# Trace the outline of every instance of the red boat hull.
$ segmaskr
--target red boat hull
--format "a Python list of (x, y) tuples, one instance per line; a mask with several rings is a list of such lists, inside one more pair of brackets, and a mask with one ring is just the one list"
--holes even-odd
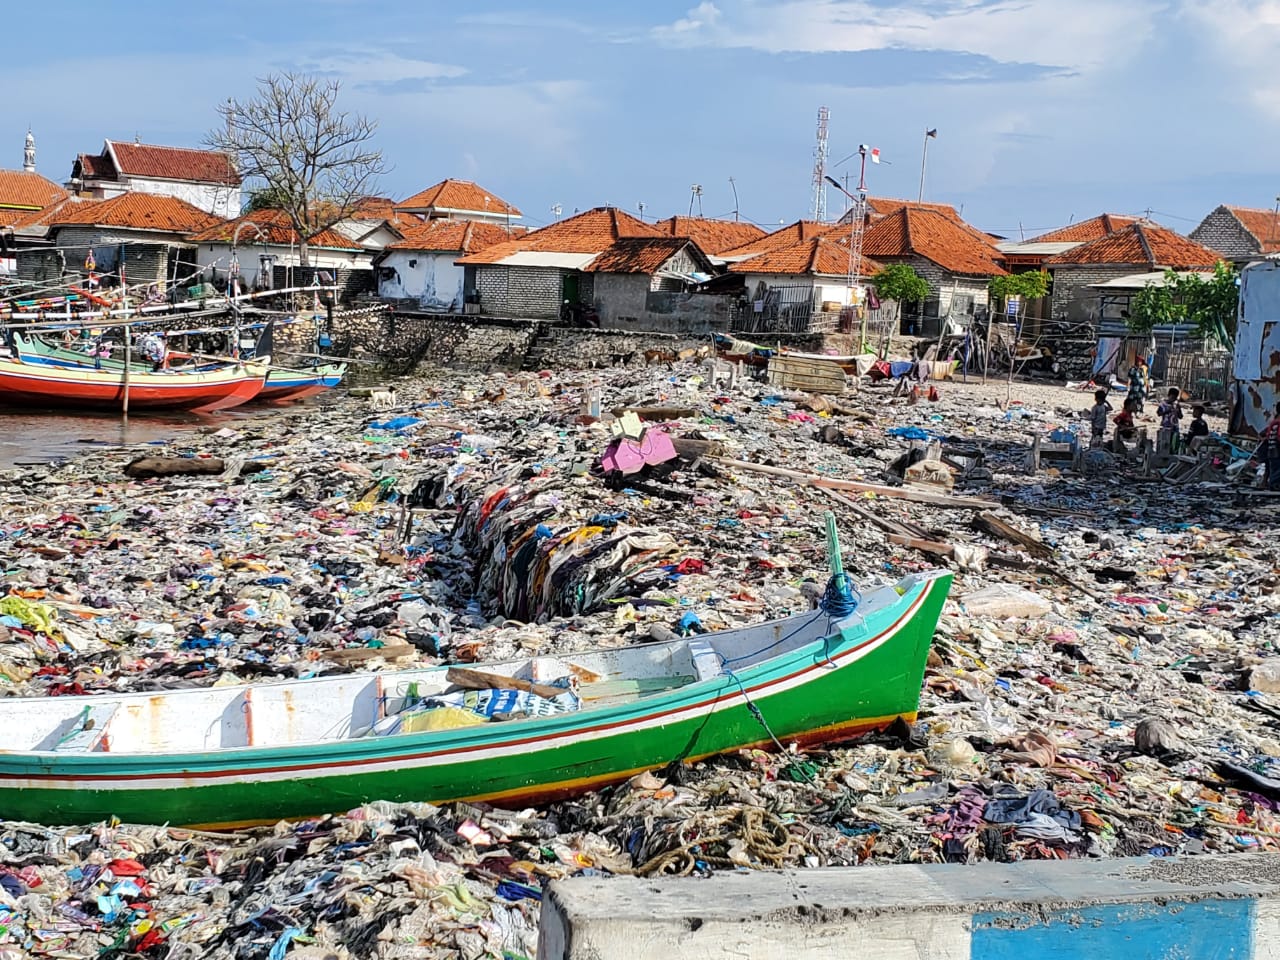
[[(122, 371), (82, 370), (61, 369), (0, 359), (0, 404), (27, 407), (60, 407), (101, 410), (119, 410), (123, 407), (125, 388)], [(182, 410), (206, 412), (237, 406), (255, 398), (264, 387), (265, 368), (241, 366), (198, 373), (131, 373), (128, 394), (129, 410)]]

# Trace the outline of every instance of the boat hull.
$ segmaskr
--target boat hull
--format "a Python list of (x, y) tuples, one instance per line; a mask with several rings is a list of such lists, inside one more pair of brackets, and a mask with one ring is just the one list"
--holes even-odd
[(259, 401), (278, 403), (293, 401), (320, 394), (338, 385), (345, 374), (345, 364), (330, 364), (318, 368), (314, 371), (297, 371), (284, 368), (274, 368), (268, 375), (264, 388), (255, 398)]
[[(52, 407), (101, 410), (121, 410), (126, 390), (123, 371), (76, 369), (0, 359), (0, 404), (28, 407)], [(149, 373), (132, 371), (129, 376), (128, 394), (130, 410), (181, 410), (208, 412), (237, 406), (254, 398), (262, 389), (266, 373), (265, 366), (239, 365), (194, 373)]]
[[(622, 780), (640, 771), (748, 747), (770, 747), (773, 735), (783, 742), (824, 743), (882, 728), (898, 718), (915, 719), (926, 658), (951, 577), (941, 572), (917, 579), (898, 603), (867, 617), (840, 621), (829, 638), (742, 669), (628, 703), (535, 720), (485, 725), (453, 731), (346, 740), (276, 748), (229, 749), (195, 754), (0, 754), (0, 807), (6, 818), (56, 824), (90, 823), (113, 817), (132, 822), (214, 826), (244, 825), (346, 810), (372, 800), (440, 802), (475, 799), (511, 805), (556, 799)], [(768, 732), (752, 712), (753, 704), (768, 724)]]

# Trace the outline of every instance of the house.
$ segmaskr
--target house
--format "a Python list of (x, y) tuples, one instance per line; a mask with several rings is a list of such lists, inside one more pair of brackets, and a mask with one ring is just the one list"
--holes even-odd
[(1067, 251), (1084, 243), (1099, 239), (1138, 222), (1138, 217), (1104, 213), (1098, 216), (1074, 223), (1027, 240), (1013, 241), (999, 241), (996, 246), (1010, 272), (1019, 272), (1026, 269), (1042, 269), (1047, 259)]
[(183, 285), (196, 274), (195, 247), (186, 237), (218, 222), (218, 218), (180, 199), (145, 193), (126, 193), (109, 200), (87, 201), (71, 198), (15, 224), (14, 229), (40, 233), (53, 242), (53, 248), (18, 249), (18, 275), (24, 279), (59, 280), (64, 276), (81, 277), (96, 273), (104, 279), (114, 276), (117, 283), (122, 267), (128, 284)]
[(423, 223), (422, 218), (412, 214), (396, 212), (392, 199), (381, 197), (363, 197), (357, 201), (348, 216), (334, 224), (333, 228), (366, 249), (380, 251), (404, 238), (402, 226)]
[(251, 212), (231, 221), (215, 223), (188, 235), (187, 240), (196, 246), (195, 261), (204, 280), (222, 289), (234, 264), (244, 289), (273, 289), (312, 285), (318, 273), (325, 274), (344, 296), (373, 289), (373, 259), (377, 251), (366, 248), (332, 226), (307, 236), (307, 265), (301, 263), (300, 238), (287, 213), (281, 210), (266, 209)]
[(455, 179), (446, 179), (396, 204), (395, 211), (399, 213), (415, 214), (425, 219), (443, 219), (468, 220), (507, 225), (522, 218), (520, 210), (492, 192), (471, 181)]
[(745, 260), (763, 253), (794, 246), (828, 234), (847, 235), (849, 227), (834, 224), (803, 220), (799, 220), (741, 245), (711, 256), (714, 261), (729, 264)]
[(126, 193), (144, 193), (176, 198), (220, 218), (236, 217), (241, 211), (241, 178), (237, 172), (232, 157), (222, 152), (106, 140), (100, 154), (80, 154), (74, 161), (70, 179), (66, 185), (72, 192), (89, 199), (108, 200)]
[(1280, 208), (1273, 210), (1220, 205), (1204, 218), (1189, 234), (1190, 239), (1222, 254), (1223, 259), (1239, 264), (1280, 252)]
[[(930, 286), (930, 298), (923, 306), (923, 318), (932, 319), (971, 315), (988, 305), (988, 284), (992, 277), (1006, 275), (999, 253), (987, 235), (936, 210), (908, 204), (872, 222), (865, 230), (862, 240), (862, 255), (884, 264), (903, 263), (910, 265)], [(915, 319), (904, 311), (904, 324)], [(931, 336), (928, 322), (920, 332)]]
[(697, 217), (674, 216), (654, 224), (655, 228), (664, 235), (692, 240), (704, 254), (714, 257), (729, 250), (749, 244), (765, 236), (765, 231), (752, 223)]
[(16, 224), (65, 200), (68, 195), (62, 188), (32, 170), (0, 170), (0, 277), (13, 275), (17, 273), (16, 248), (26, 244), (15, 235), (14, 228)]
[(880, 271), (881, 265), (864, 257), (856, 264), (851, 261), (851, 248), (843, 229), (765, 251), (730, 264), (727, 271), (743, 278), (749, 306), (738, 328), (752, 332), (806, 332), (824, 327), (833, 327), (844, 308), (856, 305), (860, 300), (850, 282), (851, 272), (865, 279)]
[(595, 272), (585, 272), (584, 268), (620, 239), (627, 237), (656, 237), (661, 235), (655, 227), (613, 207), (598, 207), (459, 259), (458, 264), (475, 270), (475, 293), (481, 312), (488, 315), (538, 319), (559, 319), (565, 305), (593, 304)]
[[(413, 299), (425, 310), (464, 313), (465, 291), (474, 288), (474, 268), (457, 265), (460, 258), (512, 240), (505, 227), (486, 222), (439, 219), (423, 221), (413, 217), (413, 222), (398, 221), (402, 237), (389, 245), (375, 260), (378, 295), (385, 299)], [(472, 275), (471, 284), (467, 284), (468, 272)]]
[(582, 272), (592, 278), (593, 299), (602, 327), (675, 333), (705, 333), (729, 328), (732, 298), (697, 292), (696, 287), (711, 278), (714, 267), (695, 241), (682, 237), (667, 236), (657, 237), (621, 237), (583, 267)]
[(1080, 322), (1095, 322), (1100, 318), (1101, 302), (1096, 285), (1138, 274), (1159, 272), (1170, 268), (1178, 270), (1211, 270), (1222, 257), (1219, 253), (1181, 235), (1148, 221), (1138, 220), (1120, 229), (1047, 258), (1043, 263), (1053, 276), (1051, 308), (1053, 318)]

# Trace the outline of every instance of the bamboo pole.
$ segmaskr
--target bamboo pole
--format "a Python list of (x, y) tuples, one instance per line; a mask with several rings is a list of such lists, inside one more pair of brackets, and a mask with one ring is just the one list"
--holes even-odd
[(129, 410), (129, 403), (131, 356), (131, 330), (126, 326), (123, 331), (124, 345), (123, 398), (122, 410), (123, 416), (127, 418)]

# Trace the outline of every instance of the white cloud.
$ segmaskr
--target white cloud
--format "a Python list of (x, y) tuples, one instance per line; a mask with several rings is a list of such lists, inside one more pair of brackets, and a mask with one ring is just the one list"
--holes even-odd
[(1159, 0), (1134, 0), (1120, 4), (1107, 0), (1074, 0), (1068, 13), (1060, 0), (941, 0), (937, 3), (878, 6), (866, 0), (786, 0), (770, 3), (737, 2), (724, 11), (705, 1), (675, 23), (655, 29), (654, 36), (665, 43), (749, 48), (772, 52), (857, 52), (892, 48), (980, 54), (1002, 62), (1027, 62), (1076, 69), (1095, 67), (1114, 57), (1131, 54), (1152, 31)]
[(1229, 86), (1271, 118), (1280, 120), (1280, 81), (1275, 72), (1275, 53), (1280, 47), (1280, 0), (1187, 0), (1180, 13), (1218, 55), (1223, 73), (1232, 79)]

